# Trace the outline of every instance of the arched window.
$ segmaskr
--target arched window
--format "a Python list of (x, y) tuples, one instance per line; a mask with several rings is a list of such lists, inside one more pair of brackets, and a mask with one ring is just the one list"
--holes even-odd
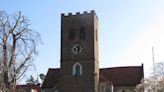
[(74, 76), (78, 76), (82, 75), (82, 68), (81, 64), (77, 62), (77, 64), (76, 62), (73, 66), (73, 74)]
[(80, 65), (76, 65), (75, 68), (75, 75), (77, 76), (81, 75), (80, 72)]

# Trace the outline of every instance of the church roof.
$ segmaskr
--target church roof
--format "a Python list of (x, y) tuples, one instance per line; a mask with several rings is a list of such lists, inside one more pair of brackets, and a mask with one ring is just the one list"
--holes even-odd
[(59, 83), (60, 73), (60, 69), (58, 68), (49, 68), (48, 72), (47, 73), (46, 77), (43, 83), (42, 88), (52, 88), (56, 85), (54, 84), (57, 84)]
[[(143, 65), (141, 66), (134, 66), (120, 67), (104, 68), (100, 69), (100, 82), (104, 82), (104, 79), (106, 79), (106, 81), (111, 82), (113, 82), (111, 83), (115, 86), (135, 86), (140, 83), (142, 79), (144, 76), (143, 69)], [(103, 75), (103, 79), (102, 77)]]
[[(143, 65), (141, 66), (135, 66), (119, 67), (105, 68), (101, 68), (100, 71), (100, 83), (103, 82), (107, 82), (111, 83), (115, 86), (135, 86), (140, 83), (142, 79), (144, 76), (143, 69)], [(43, 83), (42, 88), (52, 88), (59, 83), (60, 77), (60, 70), (59, 68), (55, 69), (56, 68), (50, 68)]]

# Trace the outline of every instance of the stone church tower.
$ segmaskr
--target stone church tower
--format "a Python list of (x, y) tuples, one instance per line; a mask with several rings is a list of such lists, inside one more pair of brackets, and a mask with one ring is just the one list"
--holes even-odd
[(98, 19), (94, 11), (89, 12), (91, 13), (85, 12), (81, 15), (78, 11), (74, 16), (71, 12), (67, 15), (63, 14), (61, 16), (61, 72), (59, 92), (98, 92), (99, 76), (99, 67), (98, 48), (98, 35), (97, 37), (98, 29)]
[(68, 15), (64, 14), (61, 15), (61, 59), (60, 64), (61, 62), (61, 67), (59, 68), (49, 68), (45, 79), (42, 86), (42, 92), (135, 92), (136, 87), (141, 81), (144, 77), (144, 71), (143, 64), (140, 66), (127, 66), (103, 68), (99, 68), (98, 47), (98, 19), (94, 11), (90, 11), (92, 12), (83, 12), (81, 15), (78, 11), (76, 14), (69, 13)]

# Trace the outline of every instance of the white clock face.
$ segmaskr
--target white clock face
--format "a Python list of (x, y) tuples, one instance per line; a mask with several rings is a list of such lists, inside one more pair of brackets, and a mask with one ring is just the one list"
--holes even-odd
[(73, 44), (72, 48), (72, 52), (77, 55), (78, 54), (82, 52), (82, 45), (78, 44), (80, 43), (77, 43)]

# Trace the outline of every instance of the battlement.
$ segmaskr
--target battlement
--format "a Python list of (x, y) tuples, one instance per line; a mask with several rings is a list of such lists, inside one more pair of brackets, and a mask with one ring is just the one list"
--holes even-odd
[(95, 11), (93, 10), (89, 11), (91, 12), (84, 11), (83, 13), (77, 12), (75, 14), (71, 13), (66, 14), (64, 13), (61, 14), (62, 18), (63, 17), (76, 16), (80, 15), (91, 14), (95, 14)]

